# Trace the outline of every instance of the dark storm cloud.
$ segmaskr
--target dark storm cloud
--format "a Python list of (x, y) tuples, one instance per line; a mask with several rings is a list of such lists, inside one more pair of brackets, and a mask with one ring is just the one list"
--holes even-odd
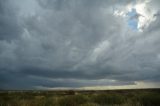
[[(86, 79), (86, 76), (85, 79), (79, 79), (72, 77), (75, 75), (71, 74), (70, 77), (66, 77), (66, 76), (63, 78), (55, 77), (52, 73), (53, 77), (51, 78), (47, 77), (44, 75), (43, 77), (41, 73), (40, 76), (36, 74), (28, 75), (24, 74), (26, 73), (12, 72), (7, 72), (5, 69), (5, 71), (0, 73), (0, 74), (4, 76), (1, 77), (1, 87), (4, 89), (32, 89), (37, 89), (37, 87), (44, 87), (48, 88), (53, 87), (73, 87), (73, 88), (89, 86), (93, 86), (97, 85), (100, 86), (105, 84), (106, 85), (114, 85), (112, 86), (121, 85), (129, 85), (136, 84), (132, 81), (116, 81), (114, 82), (106, 80), (90, 79)], [(61, 73), (61, 75), (65, 74), (66, 73)], [(12, 88), (9, 87), (13, 86), (12, 87)], [(58, 71), (57, 73), (59, 73)], [(56, 72), (55, 73), (56, 75)], [(57, 75), (58, 77), (58, 74)], [(35, 75), (37, 76), (34, 76)]]
[(27, 11), (26, 15), (20, 13), (26, 12), (24, 8), (27, 4), (20, 3), (20, 7), (15, 8), (13, 1), (0, 1), (0, 22), (2, 23), (0, 29), (0, 88), (5, 89), (29, 89), (41, 87), (77, 87), (109, 85), (134, 85), (136, 81), (145, 81), (160, 82), (159, 66), (160, 60), (159, 31), (159, 16), (156, 14), (156, 20), (142, 33), (135, 32), (128, 30), (126, 20), (113, 15), (114, 9), (117, 5), (122, 7), (132, 2), (129, 0), (124, 0), (120, 2), (116, 0), (109, 1), (103, 0), (51, 0), (38, 0), (34, 2), (39, 6), (36, 9), (32, 7), (30, 13)]
[(19, 36), (21, 34), (22, 30), (18, 22), (18, 18), (17, 20), (18, 17), (16, 15), (16, 11), (14, 11), (14, 7), (12, 7), (12, 5), (7, 1), (9, 0), (1, 0), (0, 3), (0, 40), (7, 40), (16, 39), (18, 35)]

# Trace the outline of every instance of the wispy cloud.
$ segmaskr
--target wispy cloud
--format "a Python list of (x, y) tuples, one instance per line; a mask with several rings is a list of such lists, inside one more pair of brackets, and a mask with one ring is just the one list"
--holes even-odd
[[(31, 89), (40, 87), (45, 88), (69, 87), (72, 88), (90, 86), (109, 86), (136, 85), (136, 82), (142, 82), (146, 83), (149, 82), (159, 84), (160, 78), (159, 66), (160, 60), (160, 35), (159, 37), (160, 29), (160, 18), (158, 14), (160, 1), (158, 0), (147, 2), (127, 0), (120, 1), (114, 0), (109, 1), (103, 0), (100, 1), (96, 0), (52, 0), (54, 1), (46, 0), (30, 0), (23, 2), (20, 0), (2, 0), (0, 3), (0, 75), (0, 88), (5, 89)], [(141, 14), (146, 17), (153, 16), (154, 20), (150, 21), (146, 21), (147, 25), (142, 32), (132, 30), (128, 24), (128, 18), (127, 14), (133, 8), (137, 10), (136, 14)], [(139, 13), (141, 7), (134, 8), (138, 3), (145, 4), (145, 11)], [(127, 6), (133, 7), (131, 9)], [(139, 23), (137, 21), (137, 28)]]

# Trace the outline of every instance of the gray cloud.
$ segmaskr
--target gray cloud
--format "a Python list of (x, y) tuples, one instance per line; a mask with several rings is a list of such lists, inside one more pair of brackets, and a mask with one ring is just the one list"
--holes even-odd
[(1, 23), (0, 28), (0, 40), (8, 40), (6, 41), (10, 40), (15, 39), (22, 33), (22, 29), (20, 25), (19, 24), (17, 15), (16, 17), (17, 12), (15, 10), (14, 12), (14, 7), (7, 1), (9, 0), (1, 0), (0, 3), (0, 25)]
[[(115, 0), (111, 1), (101, 0), (102, 1), (94, 0), (93, 1), (87, 0), (82, 0), (78, 1), (74, 0), (37, 0), (35, 2), (38, 7), (32, 9), (33, 14), (28, 14), (29, 10), (23, 17), (19, 12), (23, 13), (24, 7), (19, 5), (19, 8), (15, 8), (13, 1), (0, 2), (0, 20), (1, 24), (0, 35), (0, 88), (5, 89), (32, 89), (40, 86), (45, 87), (80, 87), (89, 86), (112, 85), (126, 85), (135, 84), (135, 81), (146, 81), (159, 82), (160, 80), (159, 66), (160, 60), (159, 31), (159, 21), (160, 17), (156, 15), (156, 21), (152, 22), (150, 26), (141, 33), (128, 29), (127, 22), (124, 18), (117, 17), (113, 14), (114, 8), (117, 6), (122, 7), (130, 3), (130, 0), (125, 0), (120, 3)], [(115, 83), (111, 81), (115, 79)]]

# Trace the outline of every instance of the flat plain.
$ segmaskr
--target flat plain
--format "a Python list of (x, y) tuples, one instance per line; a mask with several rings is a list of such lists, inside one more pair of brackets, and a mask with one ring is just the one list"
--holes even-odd
[(1, 90), (0, 93), (0, 106), (160, 106), (160, 89), (129, 89), (127, 90), (51, 90), (47, 91), (43, 90)]

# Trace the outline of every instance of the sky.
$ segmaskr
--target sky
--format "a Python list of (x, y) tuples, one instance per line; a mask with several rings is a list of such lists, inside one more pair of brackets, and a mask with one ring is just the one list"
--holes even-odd
[(160, 0), (0, 0), (0, 89), (46, 89), (111, 89), (154, 88), (160, 88), (160, 6)]

